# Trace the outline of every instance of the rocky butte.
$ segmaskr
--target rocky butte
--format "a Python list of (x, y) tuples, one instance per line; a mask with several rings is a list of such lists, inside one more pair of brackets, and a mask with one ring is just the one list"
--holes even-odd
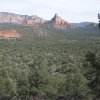
[(68, 29), (66, 28), (71, 28), (71, 24), (64, 20), (59, 16), (57, 15), (59, 14), (55, 14), (55, 15), (49, 22), (49, 24), (51, 24), (56, 28), (63, 28)]

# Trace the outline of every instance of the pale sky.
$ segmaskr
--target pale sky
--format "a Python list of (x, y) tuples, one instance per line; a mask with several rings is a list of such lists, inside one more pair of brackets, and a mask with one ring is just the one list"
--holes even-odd
[(100, 11), (100, 0), (0, 0), (0, 12), (7, 12), (26, 15), (37, 15), (45, 19), (50, 20), (54, 15), (56, 13), (64, 19), (69, 22), (82, 22), (86, 21), (91, 22), (98, 22), (97, 15)]

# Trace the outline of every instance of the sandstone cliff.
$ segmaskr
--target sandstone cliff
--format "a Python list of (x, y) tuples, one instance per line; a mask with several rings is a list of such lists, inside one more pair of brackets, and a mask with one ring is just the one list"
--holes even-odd
[(55, 16), (48, 22), (52, 24), (54, 24), (52, 25), (56, 28), (66, 28), (64, 29), (68, 28), (71, 28), (71, 26), (68, 22), (64, 20), (59, 16), (57, 15), (59, 14), (55, 14)]
[(18, 37), (16, 38), (20, 37), (20, 34), (16, 31), (18, 30), (10, 30), (6, 29), (8, 30), (0, 30), (0, 37), (11, 38), (13, 38)]
[(35, 24), (44, 23), (45, 21), (45, 20), (35, 15), (31, 16), (25, 15), (20, 15), (11, 13), (1, 12), (0, 13), (0, 23), (9, 23), (22, 24), (27, 24), (31, 25)]

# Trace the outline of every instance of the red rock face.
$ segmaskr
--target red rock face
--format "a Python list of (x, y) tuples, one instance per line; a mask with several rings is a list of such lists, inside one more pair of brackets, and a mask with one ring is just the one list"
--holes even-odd
[(26, 20), (26, 24), (32, 25), (37, 24), (41, 23), (39, 24), (41, 24), (45, 22), (46, 21), (41, 18), (37, 16), (31, 16)]
[(66, 25), (66, 23), (63, 19), (62, 21), (62, 18), (56, 15), (55, 16), (55, 24), (58, 25), (62, 25), (62, 26)]
[(61, 29), (71, 28), (71, 26), (68, 22), (64, 20), (56, 14), (55, 15), (50, 21), (50, 23), (53, 23), (55, 28), (63, 28)]
[(31, 16), (25, 15), (21, 15), (10, 13), (0, 12), (0, 23), (9, 23), (22, 24), (27, 24), (31, 25), (36, 24), (43, 23), (47, 20), (45, 20), (35, 15)]
[(19, 38), (17, 37), (20, 37), (20, 34), (15, 30), (4, 30), (0, 31), (0, 37), (10, 38), (13, 37), (14, 38), (15, 37)]

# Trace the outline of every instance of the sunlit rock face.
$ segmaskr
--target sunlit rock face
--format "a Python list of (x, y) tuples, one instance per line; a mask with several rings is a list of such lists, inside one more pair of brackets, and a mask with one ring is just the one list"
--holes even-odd
[(63, 20), (63, 19), (56, 14), (55, 15), (53, 19), (56, 25), (62, 25), (63, 26), (68, 24), (69, 23)]
[(35, 15), (33, 16), (31, 16), (26, 19), (26, 24), (36, 24), (41, 23), (41, 24), (45, 22), (46, 21), (41, 18)]
[(59, 16), (57, 15), (59, 14), (55, 14), (55, 16), (48, 22), (52, 24), (54, 24), (52, 25), (56, 28), (66, 28), (64, 29), (68, 28), (71, 28), (71, 24), (64, 20)]
[(20, 37), (20, 34), (16, 31), (18, 30), (0, 30), (0, 37), (11, 38), (17, 37), (16, 38)]

